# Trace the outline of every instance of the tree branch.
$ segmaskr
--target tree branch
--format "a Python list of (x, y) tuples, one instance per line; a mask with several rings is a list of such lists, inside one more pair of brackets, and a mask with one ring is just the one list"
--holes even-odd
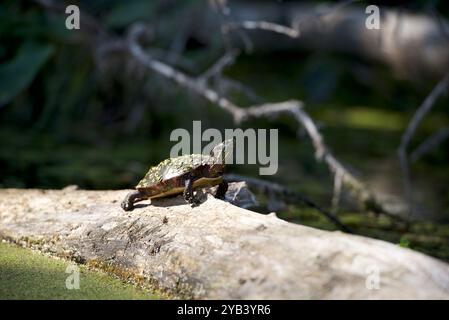
[(244, 21), (240, 22), (230, 22), (223, 27), (228, 30), (238, 29), (257, 30), (262, 30), (269, 31), (285, 35), (292, 38), (296, 38), (300, 36), (300, 31), (296, 29), (289, 27), (270, 22), (264, 21)]
[(315, 150), (316, 159), (326, 163), (331, 172), (341, 175), (342, 183), (358, 200), (363, 205), (365, 209), (392, 215), (379, 203), (365, 185), (348, 171), (327, 148), (320, 133), (314, 122), (304, 110), (300, 101), (293, 100), (277, 103), (264, 104), (243, 109), (224, 97), (221, 97), (217, 92), (204, 85), (203, 81), (200, 81), (181, 72), (166, 64), (153, 58), (144, 52), (138, 41), (138, 37), (144, 30), (143, 24), (136, 24), (131, 29), (129, 36), (129, 45), (131, 54), (145, 66), (163, 76), (176, 82), (180, 85), (189, 89), (200, 95), (209, 101), (217, 105), (232, 115), (234, 121), (237, 125), (251, 118), (266, 117), (271, 117), (283, 113), (291, 113), (298, 124), (305, 128), (308, 135), (311, 140)]
[[(126, 43), (118, 39), (119, 46), (116, 42), (118, 40), (111, 37), (110, 41), (115, 42), (114, 49), (120, 49), (127, 50), (136, 60), (149, 69), (168, 79), (174, 80), (177, 84), (194, 92), (231, 114), (236, 125), (251, 118), (276, 116), (281, 113), (290, 113), (300, 126), (304, 127), (314, 147), (317, 161), (324, 161), (332, 173), (341, 176), (342, 183), (364, 207), (367, 210), (371, 210), (394, 216), (395, 215), (388, 212), (375, 198), (369, 189), (346, 169), (328, 149), (317, 127), (314, 122), (302, 107), (302, 102), (293, 100), (277, 103), (266, 104), (245, 108), (241, 108), (206, 85), (203, 79), (191, 77), (167, 64), (156, 59), (144, 51), (138, 40), (143, 35), (147, 29), (145, 25), (141, 23), (137, 23), (130, 27)], [(258, 24), (248, 24), (252, 27), (261, 26), (266, 29), (274, 28), (274, 25), (269, 23), (267, 24), (262, 21)], [(49, 0), (34, 0), (49, 9), (56, 9), (49, 5), (53, 2)], [(217, 69), (219, 72), (226, 63), (218, 63), (213, 68), (212, 75)], [(101, 34), (105, 30), (101, 25), (97, 30)], [(287, 29), (279, 28), (275, 28), (278, 31)], [(292, 28), (288, 33), (293, 36)], [(88, 17), (92, 20), (97, 24), (94, 18)], [(59, 12), (61, 8), (56, 8)]]
[(411, 162), (415, 162), (417, 161), (426, 154), (430, 152), (442, 143), (445, 139), (449, 138), (449, 127), (444, 127), (433, 134), (423, 142), (410, 154), (410, 158)]
[(225, 180), (232, 182), (244, 181), (248, 184), (250, 188), (254, 188), (261, 193), (268, 194), (274, 194), (288, 202), (295, 203), (301, 203), (315, 209), (326, 217), (327, 219), (341, 230), (348, 233), (354, 233), (350, 228), (340, 221), (338, 217), (320, 206), (300, 193), (287, 188), (279, 184), (256, 178), (244, 176), (233, 174), (225, 174)]
[(230, 65), (232, 65), (235, 61), (236, 57), (238, 56), (240, 51), (236, 49), (233, 50), (229, 51), (228, 51), (218, 60), (207, 70), (197, 79), (197, 81), (205, 83), (211, 79), (213, 77), (221, 75), (223, 71), (223, 69)]
[(441, 79), (416, 111), (411, 120), (406, 130), (402, 136), (400, 146), (399, 144), (398, 153), (401, 169), (403, 176), (404, 191), (410, 207), (408, 211), (413, 212), (413, 202), (411, 180), (411, 176), (408, 158), (407, 155), (407, 150), (412, 139), (419, 125), (432, 108), (435, 102), (446, 90), (449, 84), (449, 74)]

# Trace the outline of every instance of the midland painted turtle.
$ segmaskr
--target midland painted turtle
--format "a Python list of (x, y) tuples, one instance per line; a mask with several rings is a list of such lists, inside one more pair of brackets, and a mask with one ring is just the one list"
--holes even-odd
[(216, 198), (224, 198), (229, 185), (223, 179), (223, 175), (225, 164), (225, 159), (230, 153), (233, 147), (233, 139), (229, 139), (215, 146), (209, 155), (195, 154), (166, 159), (156, 166), (151, 167), (143, 179), (139, 182), (135, 188), (136, 190), (129, 193), (121, 203), (121, 207), (126, 211), (133, 210), (135, 202), (150, 199), (160, 198), (179, 194), (183, 194), (184, 198), (188, 203), (197, 204), (199, 200), (194, 196), (193, 189), (218, 185), (216, 193)]

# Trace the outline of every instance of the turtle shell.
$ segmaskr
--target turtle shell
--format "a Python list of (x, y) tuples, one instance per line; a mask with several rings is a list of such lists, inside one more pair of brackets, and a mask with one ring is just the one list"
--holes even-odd
[[(215, 160), (213, 157), (206, 155), (195, 154), (166, 159), (156, 166), (151, 167), (142, 180), (137, 184), (136, 189), (147, 194), (149, 198), (153, 198), (182, 193), (184, 186), (184, 177), (188, 174), (192, 173), (196, 170), (204, 166), (213, 165)], [(201, 185), (214, 185), (221, 182), (222, 177), (217, 177), (215, 178), (206, 178), (198, 180), (194, 183), (194, 187)]]

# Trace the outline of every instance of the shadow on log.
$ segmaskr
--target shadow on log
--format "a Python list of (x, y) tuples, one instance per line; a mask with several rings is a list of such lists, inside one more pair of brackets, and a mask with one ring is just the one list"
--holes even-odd
[(0, 233), (2, 237), (57, 255), (84, 262), (97, 261), (141, 277), (176, 296), (193, 298), (222, 299), (336, 299), (449, 298), (449, 266), (433, 258), (386, 242), (337, 232), (328, 232), (286, 222), (273, 215), (263, 215), (240, 208), (209, 196), (200, 206), (193, 208), (176, 198), (161, 200), (155, 206), (145, 201), (132, 212), (124, 212), (119, 204), (128, 191), (36, 190), (2, 189), (0, 193)]

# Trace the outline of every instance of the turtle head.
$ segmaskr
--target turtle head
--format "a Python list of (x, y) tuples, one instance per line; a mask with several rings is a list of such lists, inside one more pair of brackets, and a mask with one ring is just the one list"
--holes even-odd
[(211, 150), (210, 155), (210, 156), (214, 158), (214, 162), (217, 164), (225, 165), (223, 164), (228, 163), (232, 156), (233, 147), (235, 143), (235, 136), (234, 138), (228, 139), (217, 145)]

